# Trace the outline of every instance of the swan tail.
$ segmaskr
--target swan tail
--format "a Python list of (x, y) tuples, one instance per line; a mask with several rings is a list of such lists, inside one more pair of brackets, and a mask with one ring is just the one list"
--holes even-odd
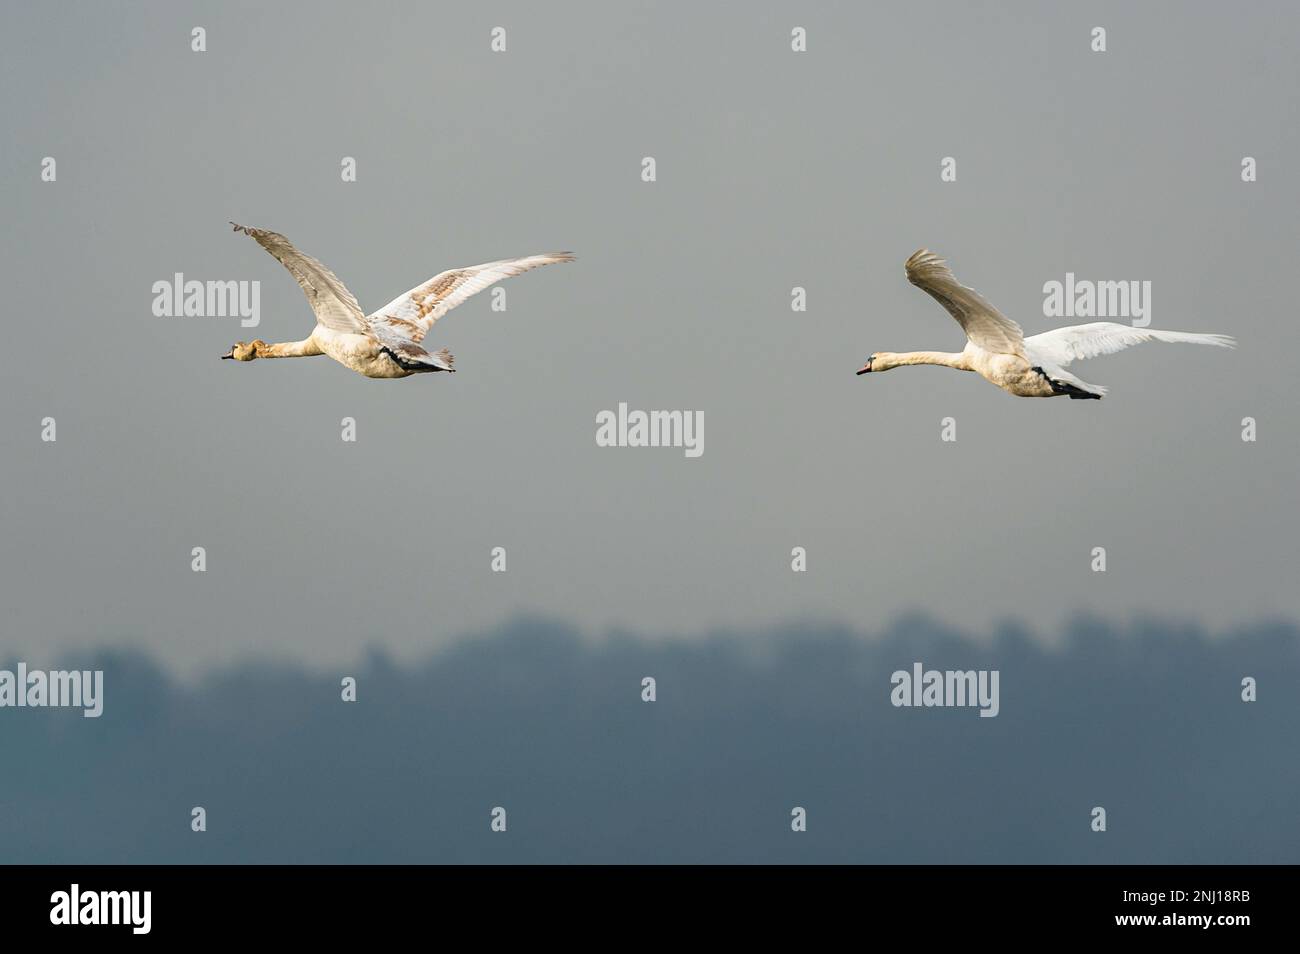
[(1107, 388), (1086, 383), (1075, 379), (1068, 381), (1049, 379), (1053, 390), (1056, 394), (1068, 396), (1072, 400), (1085, 400), (1100, 399), (1105, 396)]
[(445, 371), (454, 372), (454, 359), (450, 352), (445, 348), (431, 355), (415, 344), (406, 344), (396, 348), (382, 347), (381, 352), (387, 354), (402, 368), (412, 373)]
[(1104, 397), (1104, 388), (1101, 393), (1077, 388), (1067, 385), (1068, 390), (1065, 392), (1071, 400), (1090, 399), (1100, 399)]
[(1042, 376), (1050, 386), (1054, 395), (1063, 395), (1075, 400), (1101, 399), (1107, 392), (1107, 388), (1087, 382), (1059, 367), (1051, 366), (1034, 366), (1033, 370)]

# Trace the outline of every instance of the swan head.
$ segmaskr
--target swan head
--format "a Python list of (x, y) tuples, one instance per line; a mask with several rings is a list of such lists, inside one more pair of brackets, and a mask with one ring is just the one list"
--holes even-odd
[(864, 365), (855, 373), (859, 375), (871, 372), (883, 372), (900, 366), (899, 354), (892, 352), (876, 352), (871, 354)]
[(259, 339), (249, 343), (241, 342), (235, 343), (227, 354), (220, 356), (224, 359), (232, 359), (240, 361), (251, 361), (258, 357), (258, 348), (266, 344)]

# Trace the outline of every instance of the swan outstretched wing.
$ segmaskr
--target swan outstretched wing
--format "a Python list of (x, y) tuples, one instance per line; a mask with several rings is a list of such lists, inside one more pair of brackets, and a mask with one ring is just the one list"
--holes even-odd
[(1068, 366), (1071, 362), (1115, 353), (1138, 344), (1151, 341), (1204, 344), (1230, 348), (1235, 347), (1235, 339), (1225, 335), (1176, 332), (1134, 327), (1110, 322), (1095, 322), (1086, 324), (1059, 328), (1025, 339), (1025, 348), (1029, 355), (1062, 367)]
[(926, 249), (921, 249), (912, 255), (905, 264), (906, 274), (909, 281), (936, 299), (960, 324), (971, 342), (987, 351), (995, 353), (1021, 354), (1024, 341), (1023, 332), (1019, 325), (1003, 315), (974, 290), (959, 283), (943, 259)]
[(235, 231), (245, 233), (253, 238), (288, 270), (303, 290), (319, 323), (333, 330), (343, 332), (366, 333), (367, 328), (363, 314), (355, 297), (333, 273), (320, 262), (300, 252), (283, 235), (267, 230), (242, 226), (232, 222)]
[(547, 264), (574, 261), (574, 256), (566, 251), (497, 261), (445, 271), (405, 293), (371, 314), (366, 319), (375, 331), (377, 337), (396, 336), (413, 343), (419, 343), (437, 320), (470, 297), (499, 281)]

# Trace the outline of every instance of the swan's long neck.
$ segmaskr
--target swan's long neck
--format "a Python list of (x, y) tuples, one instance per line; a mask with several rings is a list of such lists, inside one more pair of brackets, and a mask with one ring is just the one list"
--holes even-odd
[(896, 367), (910, 365), (938, 365), (963, 370), (970, 370), (963, 353), (951, 353), (924, 351), (903, 353), (877, 353), (872, 360), (872, 370), (886, 370)]
[(280, 358), (321, 355), (322, 352), (312, 337), (296, 342), (268, 344), (260, 341), (255, 343), (257, 358)]

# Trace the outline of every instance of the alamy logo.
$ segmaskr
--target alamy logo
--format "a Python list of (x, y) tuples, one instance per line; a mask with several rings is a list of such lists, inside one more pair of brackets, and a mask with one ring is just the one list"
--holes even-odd
[(1133, 327), (1146, 327), (1151, 322), (1151, 281), (1106, 281), (1076, 280), (1074, 272), (1067, 272), (1064, 282), (1054, 280), (1046, 282), (1043, 287), (1044, 298), (1043, 315), (1050, 318), (1067, 318), (1086, 317), (1130, 319)]
[(151, 288), (155, 296), (151, 310), (156, 317), (241, 317), (241, 327), (256, 327), (260, 322), (260, 281), (186, 281), (182, 273), (175, 273), (172, 281), (156, 281)]
[(19, 662), (16, 671), (0, 670), (0, 707), (82, 707), (85, 718), (99, 718), (103, 709), (103, 671), (28, 670), (26, 663)]
[(936, 670), (925, 670), (921, 662), (915, 662), (911, 672), (903, 670), (895, 671), (891, 677), (891, 703), (896, 707), (980, 707), (980, 717), (997, 717), (999, 710), (999, 670), (942, 671)]
[(51, 896), (50, 923), (56, 925), (131, 925), (134, 934), (149, 934), (151, 927), (151, 891), (81, 891), (79, 884), (73, 883), (68, 891), (56, 891)]
[(617, 412), (610, 410), (601, 410), (596, 415), (596, 444), (600, 447), (682, 447), (687, 458), (698, 458), (703, 452), (703, 411), (629, 410), (626, 402), (620, 402)]

